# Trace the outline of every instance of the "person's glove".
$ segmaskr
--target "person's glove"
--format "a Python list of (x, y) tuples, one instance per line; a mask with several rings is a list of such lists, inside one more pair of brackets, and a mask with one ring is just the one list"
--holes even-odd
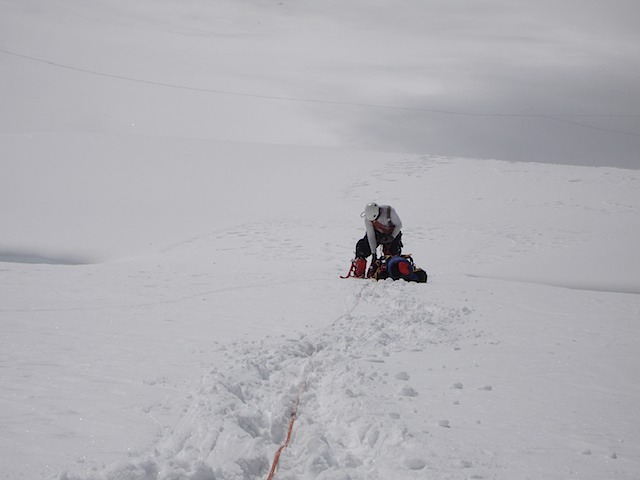
[(367, 273), (367, 278), (371, 278), (374, 276), (380, 265), (379, 265), (377, 260), (377, 256), (374, 252), (374, 254), (372, 254), (372, 261)]

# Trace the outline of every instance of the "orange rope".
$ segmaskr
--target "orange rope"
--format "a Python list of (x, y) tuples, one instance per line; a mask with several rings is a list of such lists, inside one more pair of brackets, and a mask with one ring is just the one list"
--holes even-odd
[(284, 449), (289, 445), (292, 433), (293, 427), (297, 414), (299, 403), (299, 395), (295, 400), (291, 414), (291, 419), (289, 424), (287, 436), (284, 444), (280, 446), (275, 455), (273, 463), (267, 480), (273, 480), (275, 473), (279, 460), (281, 454)]

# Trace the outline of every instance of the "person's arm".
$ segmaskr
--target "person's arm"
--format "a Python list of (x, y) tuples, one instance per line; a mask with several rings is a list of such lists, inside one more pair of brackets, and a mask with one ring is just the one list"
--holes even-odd
[(371, 221), (365, 219), (365, 225), (367, 236), (372, 255), (376, 256), (377, 243), (376, 240), (375, 230)]
[(394, 225), (394, 229), (391, 235), (394, 239), (399, 234), (402, 228), (402, 222), (394, 208), (391, 207), (390, 213), (390, 217), (391, 221)]

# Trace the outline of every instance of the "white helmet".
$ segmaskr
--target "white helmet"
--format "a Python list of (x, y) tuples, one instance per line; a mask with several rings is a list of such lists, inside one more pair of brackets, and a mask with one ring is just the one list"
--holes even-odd
[(366, 204), (364, 212), (360, 215), (370, 221), (373, 221), (377, 219), (380, 213), (380, 208), (378, 204), (374, 202)]

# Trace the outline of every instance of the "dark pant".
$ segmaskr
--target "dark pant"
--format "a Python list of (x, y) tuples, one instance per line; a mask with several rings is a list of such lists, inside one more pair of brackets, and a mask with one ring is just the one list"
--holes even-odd
[[(383, 253), (386, 255), (400, 255), (402, 248), (402, 235), (401, 231), (391, 242), (385, 242), (382, 240), (386, 240), (384, 235), (376, 232), (376, 244), (378, 245), (383, 244)], [(355, 252), (357, 258), (367, 258), (372, 254), (367, 235), (365, 233), (365, 236), (357, 242)]]

